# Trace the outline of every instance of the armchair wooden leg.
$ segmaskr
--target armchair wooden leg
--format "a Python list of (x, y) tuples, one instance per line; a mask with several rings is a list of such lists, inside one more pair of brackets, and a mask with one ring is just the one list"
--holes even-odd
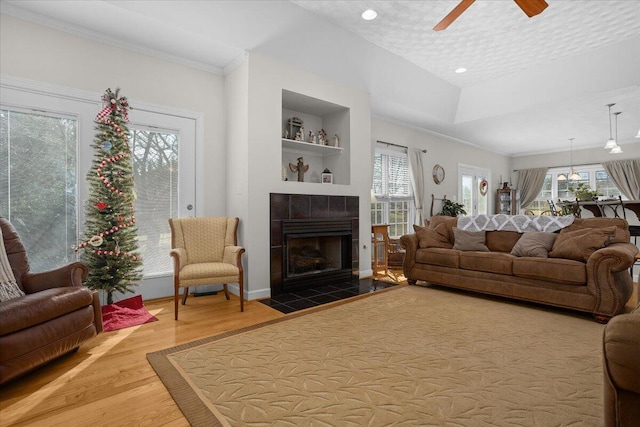
[(176, 283), (174, 286), (174, 307), (175, 319), (177, 322), (178, 318), (178, 309), (179, 303), (178, 305), (179, 295), (179, 287)]
[(229, 300), (230, 300), (230, 297), (228, 291), (228, 286), (225, 282), (225, 284), (223, 284), (224, 291), (226, 299)]
[(182, 305), (185, 305), (186, 303), (189, 288), (185, 286), (182, 301)]

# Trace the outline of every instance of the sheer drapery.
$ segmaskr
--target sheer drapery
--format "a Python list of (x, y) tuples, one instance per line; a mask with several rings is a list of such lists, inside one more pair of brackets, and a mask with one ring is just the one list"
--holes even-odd
[(409, 157), (410, 163), (410, 174), (415, 206), (415, 218), (414, 223), (422, 226), (422, 222), (424, 215), (423, 210), (424, 190), (424, 172), (422, 158), (423, 150), (415, 148)]
[(519, 171), (519, 184), (520, 190), (521, 206), (527, 206), (534, 201), (541, 191), (544, 184), (545, 177), (549, 168), (532, 168), (530, 169), (524, 169)]
[(640, 200), (640, 159), (629, 159), (627, 160), (609, 161), (601, 163), (602, 165), (609, 176), (618, 189), (630, 200)]

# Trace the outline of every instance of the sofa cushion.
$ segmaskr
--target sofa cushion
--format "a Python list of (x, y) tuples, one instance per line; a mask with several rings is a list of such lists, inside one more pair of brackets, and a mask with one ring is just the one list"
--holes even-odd
[(52, 288), (0, 303), (0, 336), (25, 329), (48, 321), (52, 319), (91, 305), (93, 301), (93, 293), (85, 287), (70, 287)]
[(513, 276), (531, 279), (543, 280), (556, 283), (576, 285), (585, 285), (587, 281), (586, 264), (582, 262), (566, 259), (553, 258), (517, 257), (512, 260)]
[(453, 245), (448, 238), (448, 232), (446, 226), (441, 223), (434, 227), (433, 229), (421, 227), (417, 225), (414, 225), (414, 230), (419, 240), (419, 247), (422, 248), (437, 247), (451, 249)]
[(489, 250), (485, 244), (485, 239), (486, 231), (479, 231), (475, 232), (463, 230), (453, 226), (454, 238), (454, 244), (453, 249), (464, 251), (481, 251), (488, 252)]
[(426, 248), (416, 250), (416, 262), (419, 263), (455, 268), (459, 268), (459, 251), (451, 249), (439, 248)]
[(480, 252), (475, 251), (471, 252), (461, 252), (459, 256), (460, 269), (479, 271), (507, 275), (512, 275), (512, 262), (515, 257), (509, 254), (498, 252)]
[(548, 258), (548, 253), (552, 248), (558, 234), (547, 232), (525, 232), (512, 249), (511, 254), (520, 257), (533, 257)]
[(435, 229), (439, 225), (443, 223), (447, 230), (447, 235), (449, 242), (453, 243), (454, 241), (453, 227), (456, 227), (458, 219), (457, 217), (452, 217), (439, 215), (431, 217), (428, 228)]
[(616, 230), (615, 226), (601, 228), (585, 228), (573, 231), (562, 230), (557, 237), (552, 249), (549, 253), (549, 257), (554, 258), (563, 258), (573, 260), (586, 262), (593, 252), (606, 246), (612, 240)]
[(487, 231), (485, 238), (485, 244), (490, 251), (495, 252), (504, 252), (509, 253), (521, 237), (523, 234), (515, 231)]

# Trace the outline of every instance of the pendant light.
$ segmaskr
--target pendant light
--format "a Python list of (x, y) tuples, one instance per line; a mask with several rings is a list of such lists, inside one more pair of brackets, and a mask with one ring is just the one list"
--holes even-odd
[(581, 176), (574, 171), (572, 161), (572, 145), (574, 138), (570, 138), (570, 174), (568, 178), (570, 180), (581, 180), (582, 178)]
[(574, 171), (572, 161), (572, 145), (574, 138), (569, 138), (570, 142), (570, 169), (568, 174), (562, 173), (557, 176), (557, 180), (559, 181), (574, 180), (581, 180), (582, 178), (581, 176)]
[(610, 103), (612, 104), (607, 104), (607, 106), (609, 110), (609, 117), (610, 135), (609, 139), (606, 143), (604, 147), (604, 149), (613, 149), (618, 146), (617, 145), (617, 141), (613, 139), (612, 135), (611, 120), (611, 107), (615, 105), (615, 103)]
[[(611, 148), (610, 154), (619, 154), (623, 152), (620, 146), (616, 144), (616, 146)], [(622, 113), (620, 112), (616, 112), (614, 113), (615, 119), (615, 130), (616, 140), (618, 139), (618, 135), (617, 131), (618, 129), (618, 125), (617, 120), (618, 122), (618, 115)]]

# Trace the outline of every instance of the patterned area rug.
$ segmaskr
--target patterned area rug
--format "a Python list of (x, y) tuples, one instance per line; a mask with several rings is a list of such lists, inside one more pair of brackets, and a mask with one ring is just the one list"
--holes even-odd
[(419, 425), (496, 426), (603, 425), (601, 347), (603, 326), (588, 318), (570, 313), (431, 287), (400, 286), (339, 305), (287, 316), (278, 320), (146, 355), (192, 426), (415, 426)]

